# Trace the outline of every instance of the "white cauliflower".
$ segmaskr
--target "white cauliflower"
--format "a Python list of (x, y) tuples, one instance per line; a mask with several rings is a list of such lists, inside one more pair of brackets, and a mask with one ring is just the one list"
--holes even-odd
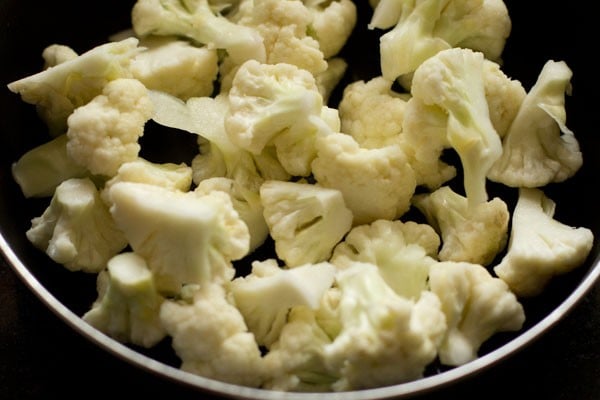
[(44, 69), (50, 68), (68, 61), (70, 61), (78, 57), (79, 55), (75, 50), (68, 46), (59, 44), (51, 44), (45, 48), (42, 52), (42, 57), (44, 60)]
[(318, 89), (323, 99), (324, 104), (327, 104), (332, 94), (344, 76), (348, 68), (348, 64), (344, 58), (340, 57), (335, 57), (327, 61), (329, 62), (326, 70), (316, 75), (315, 78)]
[(265, 61), (265, 50), (262, 38), (254, 29), (237, 24), (229, 20), (212, 7), (211, 0), (137, 0), (132, 9), (132, 27), (138, 37), (144, 38), (150, 35), (171, 36), (178, 36), (190, 39), (198, 43), (213, 48), (226, 50), (229, 56), (240, 64), (249, 59)]
[(459, 155), (463, 169), (464, 188), (469, 202), (469, 207), (487, 201), (486, 176), (490, 168), (503, 152), (501, 140), (490, 119), (489, 108), (485, 94), (484, 78), (484, 58), (483, 53), (461, 48), (452, 48), (438, 53), (421, 64), (414, 73), (411, 93), (427, 105), (436, 105), (448, 112), (447, 131), (446, 138), (451, 146)]
[(327, 262), (312, 264), (306, 264), (292, 268), (285, 268), (279, 267), (276, 260), (269, 259), (261, 262), (256, 261), (252, 263), (252, 270), (250, 274), (235, 279), (230, 283), (229, 288), (237, 307), (243, 316), (249, 329), (254, 335), (258, 344), (267, 348), (277, 341), (290, 309), (297, 306), (306, 306), (313, 310), (318, 308), (324, 294), (333, 284), (335, 273), (335, 267)]
[(64, 181), (73, 178), (81, 178), (86, 176), (90, 173), (86, 169), (78, 164), (68, 155), (66, 147), (68, 139), (66, 135), (62, 134), (45, 143), (35, 147), (24, 154), (15, 162), (11, 166), (11, 171), (13, 178), (17, 183), (26, 198), (35, 197), (43, 197), (52, 196), (57, 186)]
[(223, 192), (215, 191), (205, 195), (192, 192), (183, 192), (145, 183), (127, 182), (120, 182), (113, 184), (108, 195), (112, 205), (110, 211), (118, 227), (122, 229), (132, 249), (145, 259), (154, 275), (156, 284), (159, 291), (166, 294), (179, 293), (183, 284), (206, 284), (210, 282), (219, 282), (231, 280), (235, 273), (231, 262), (244, 257), (248, 253), (250, 239), (248, 229), (233, 207), (229, 195)]
[(570, 94), (572, 72), (565, 62), (558, 62), (550, 60), (544, 66), (535, 84), (528, 93), (503, 140), (503, 154), (488, 173), (489, 179), (514, 187), (541, 187), (552, 182), (561, 182), (573, 176), (581, 167), (583, 160), (578, 141), (573, 132), (566, 127), (565, 93)]
[(67, 143), (67, 153), (77, 163), (85, 167), (93, 174), (111, 177), (115, 175), (122, 164), (137, 159), (141, 147), (137, 140), (144, 134), (145, 123), (152, 117), (153, 105), (143, 84), (134, 79), (116, 79), (106, 84), (101, 94), (97, 96), (88, 103), (76, 109), (68, 118)]
[(273, 239), (275, 243), (275, 250), (278, 257), (291, 267), (324, 261), (329, 258), (333, 249), (351, 228), (353, 216), (350, 210), (346, 207), (342, 193), (336, 190), (305, 183), (274, 181), (267, 181), (260, 187), (260, 196), (264, 209), (263, 213)]
[(514, 331), (520, 330), (525, 320), (525, 316), (523, 308), (516, 297), (502, 280), (494, 277), (481, 265), (463, 262), (454, 262), (449, 261), (437, 263), (430, 268), (429, 283), (431, 291), (437, 295), (441, 302), (443, 311), (446, 316), (447, 332), (439, 349), (439, 357), (441, 362), (446, 365), (455, 366), (462, 365), (476, 358), (479, 349), (483, 343), (497, 332)]
[(259, 387), (264, 378), (265, 372), (260, 350), (252, 333), (249, 332), (242, 316), (236, 307), (227, 300), (227, 293), (223, 287), (213, 282), (186, 288), (186, 296), (181, 300), (168, 300), (163, 303), (160, 312), (160, 319), (168, 334), (172, 339), (172, 345), (177, 355), (182, 361), (180, 368), (185, 371), (205, 377), (243, 386)]
[(439, 259), (443, 261), (461, 261), (484, 265), (489, 265), (505, 247), (508, 239), (508, 228), (510, 217), (507, 204), (500, 198), (496, 197), (489, 201), (469, 207), (467, 198), (455, 192), (448, 186), (444, 186), (431, 193), (415, 195), (411, 201), (425, 216), (430, 225), (438, 231), (442, 239), (442, 247), (439, 253)]
[(27, 238), (38, 248), (44, 251), (51, 259), (72, 271), (83, 271), (93, 273), (99, 272), (105, 268), (107, 261), (127, 246), (127, 241), (122, 231), (117, 227), (93, 182), (88, 178), (72, 178), (61, 183), (56, 189), (49, 205), (41, 216), (32, 219), (31, 226), (26, 233)]
[(339, 105), (339, 111), (341, 122), (341, 131), (352, 136), (362, 148), (377, 148), (398, 143), (402, 128), (406, 106), (406, 96), (393, 91), (391, 81), (379, 76), (366, 81), (355, 81), (344, 88), (343, 95)]
[(341, 330), (331, 344), (325, 346), (324, 353), (327, 367), (339, 373), (341, 377), (331, 386), (335, 391), (357, 390), (401, 383), (422, 377), (425, 369), (437, 356), (437, 349), (446, 331), (446, 325), (440, 302), (436, 295), (426, 290), (417, 301), (409, 300), (397, 294), (388, 286), (376, 267), (372, 264), (356, 262), (353, 266), (341, 271), (337, 274), (336, 281), (341, 293), (339, 305), (339, 317), (341, 321)]
[(356, 262), (370, 263), (378, 267), (380, 273), (386, 282), (398, 295), (411, 299), (416, 299), (420, 296), (422, 291), (427, 289), (427, 280), (430, 266), (436, 262), (437, 254), (440, 243), (440, 238), (431, 226), (410, 221), (406, 222), (398, 221), (378, 220), (368, 225), (361, 225), (352, 229), (345, 238), (334, 250), (330, 262), (340, 269), (348, 268)]
[(77, 108), (87, 103), (101, 93), (105, 85), (112, 80), (131, 77), (129, 66), (132, 58), (140, 51), (137, 38), (129, 38), (122, 41), (107, 43), (96, 47), (76, 57), (57, 64), (38, 73), (10, 83), (8, 87), (12, 92), (20, 94), (23, 101), (35, 105), (40, 116), (48, 126), (50, 133), (55, 136), (65, 133), (67, 126), (67, 118)]
[(210, 96), (213, 92), (218, 72), (218, 59), (217, 50), (202, 46), (196, 46), (187, 41), (169, 37), (146, 37), (139, 44), (147, 49), (133, 57), (130, 67), (132, 76), (144, 84), (148, 89), (166, 92), (184, 100), (193, 97)]
[(309, 30), (319, 44), (319, 48), (323, 53), (324, 59), (329, 59), (339, 54), (356, 26), (357, 18), (357, 9), (355, 3), (351, 0), (301, 0), (312, 14), (312, 20), (309, 26)]
[(540, 293), (554, 276), (566, 273), (581, 265), (590, 253), (594, 240), (593, 231), (583, 227), (574, 228), (558, 221), (554, 217), (556, 204), (539, 189), (535, 188), (521, 188), (516, 206), (513, 212), (512, 225), (507, 252), (503, 259), (493, 268), (496, 275), (506, 282), (513, 292), (519, 296), (526, 297), (534, 296)]
[(312, 169), (314, 177), (320, 186), (339, 190), (343, 195), (345, 204), (353, 212), (353, 225), (358, 225), (372, 222), (378, 219), (396, 219), (405, 213), (410, 207), (410, 200), (416, 187), (415, 175), (399, 145), (393, 145), (373, 149), (361, 148), (352, 136), (341, 133), (333, 133), (317, 139), (317, 157), (312, 164)]
[(164, 299), (156, 290), (152, 274), (148, 268), (143, 258), (131, 252), (127, 252), (115, 256), (108, 261), (106, 271), (101, 272), (98, 276), (98, 297), (90, 309), (81, 318), (99, 330), (121, 342), (134, 344), (147, 348), (154, 346), (164, 338), (166, 334), (159, 317), (160, 308)]

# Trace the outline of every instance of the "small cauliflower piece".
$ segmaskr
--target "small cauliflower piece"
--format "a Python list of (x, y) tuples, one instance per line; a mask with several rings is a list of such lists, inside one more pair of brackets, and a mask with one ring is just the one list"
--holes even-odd
[(440, 51), (452, 48), (468, 48), (485, 54), (486, 58), (495, 61), (499, 60), (512, 27), (511, 20), (503, 0), (383, 0), (378, 3), (369, 26), (372, 29), (377, 28), (384, 29), (394, 26), (391, 30), (383, 34), (380, 39), (381, 66), (383, 76), (392, 81), (402, 76), (408, 75), (415, 71), (420, 64)]
[(357, 9), (355, 3), (351, 0), (301, 0), (312, 14), (312, 20), (308, 28), (319, 44), (319, 48), (323, 53), (324, 59), (329, 59), (339, 54), (350, 36), (356, 25), (357, 19)]
[(126, 252), (115, 256), (108, 261), (106, 271), (99, 273), (98, 280), (108, 280), (104, 283), (99, 281), (99, 295), (89, 311), (84, 314), (82, 318), (91, 325), (108, 335), (123, 343), (129, 343), (147, 348), (153, 347), (167, 335), (159, 317), (160, 308), (164, 299), (156, 290), (152, 274), (148, 268), (143, 258), (131, 252)]
[(259, 193), (245, 187), (232, 179), (221, 177), (203, 179), (194, 190), (197, 193), (208, 194), (215, 190), (221, 191), (228, 194), (231, 199), (233, 207), (247, 226), (250, 234), (250, 242), (249, 253), (251, 253), (263, 244), (269, 235), (269, 228), (265, 220), (263, 213), (264, 209), (260, 197)]
[(443, 261), (462, 261), (488, 266), (505, 247), (508, 239), (508, 228), (510, 217), (507, 205), (501, 198), (497, 197), (489, 201), (469, 207), (467, 198), (456, 193), (448, 186), (444, 186), (431, 193), (415, 195), (411, 201), (425, 216), (429, 224), (438, 231), (442, 239), (442, 247), (439, 253), (439, 259)]
[(440, 238), (431, 226), (410, 221), (406, 222), (398, 221), (378, 220), (370, 224), (358, 226), (352, 229), (341, 243), (336, 246), (332, 256), (330, 262), (340, 269), (348, 268), (356, 262), (362, 262), (376, 265), (385, 281), (398, 295), (410, 299), (416, 299), (420, 296), (422, 291), (427, 289), (427, 280), (430, 266), (436, 262), (437, 254), (440, 243)]
[(124, 232), (132, 249), (145, 259), (154, 275), (156, 284), (159, 291), (166, 294), (178, 294), (183, 284), (205, 284), (209, 282), (220, 282), (232, 279), (235, 272), (231, 262), (244, 257), (248, 251), (250, 238), (248, 228), (234, 209), (230, 198), (226, 193), (215, 191), (205, 195), (188, 192), (183, 192), (145, 183), (127, 182), (120, 182), (113, 184), (108, 195), (112, 205), (110, 211), (116, 223)]
[(461, 48), (452, 48), (438, 53), (421, 64), (414, 73), (411, 94), (427, 105), (436, 105), (448, 112), (447, 131), (446, 139), (451, 146), (459, 155), (463, 169), (463, 179), (466, 196), (469, 201), (469, 208), (488, 200), (486, 188), (486, 175), (494, 163), (501, 156), (502, 150), (501, 140), (490, 119), (489, 108), (485, 94), (484, 75), (484, 57), (483, 53)]
[(32, 219), (31, 226), (26, 233), (27, 238), (38, 248), (45, 251), (51, 259), (72, 271), (82, 271), (92, 273), (97, 273), (104, 269), (107, 261), (127, 246), (127, 239), (114, 222), (107, 207), (103, 202), (93, 182), (88, 178), (72, 178), (61, 183), (56, 189), (49, 205), (41, 216)]
[(339, 106), (339, 111), (341, 122), (341, 131), (352, 136), (362, 148), (378, 148), (397, 143), (401, 134), (406, 104), (406, 96), (397, 93), (392, 90), (392, 82), (379, 76), (366, 81), (356, 81), (345, 87)]
[(332, 286), (335, 274), (335, 267), (327, 262), (312, 264), (306, 264), (292, 268), (281, 268), (273, 258), (262, 262), (254, 261), (252, 265), (252, 272), (244, 277), (238, 277), (230, 283), (229, 288), (237, 307), (243, 316), (249, 329), (254, 335), (258, 344), (267, 348), (277, 341), (283, 326), (286, 322), (290, 309), (297, 306), (306, 306), (313, 310), (318, 308), (325, 291)]
[(291, 267), (324, 261), (329, 258), (333, 249), (342, 239), (352, 226), (352, 213), (345, 205), (343, 196), (338, 190), (321, 187), (311, 184), (305, 183), (274, 181), (267, 181), (260, 187), (260, 196), (264, 209), (263, 213), (275, 244), (275, 250), (278, 257)]
[(333, 133), (317, 139), (317, 156), (311, 165), (314, 177), (320, 186), (339, 190), (343, 195), (345, 204), (353, 213), (353, 224), (358, 225), (372, 222), (378, 219), (396, 219), (405, 213), (410, 208), (410, 200), (416, 187), (415, 175), (399, 145), (392, 145), (380, 148), (369, 149), (360, 147), (352, 136), (341, 133)]
[(65, 45), (57, 44), (53, 44), (46, 47), (42, 52), (42, 57), (44, 60), (44, 69), (50, 68), (68, 61), (71, 61), (79, 56), (77, 52), (70, 47)]
[(177, 355), (182, 361), (180, 368), (185, 371), (208, 378), (243, 386), (259, 387), (263, 381), (265, 372), (260, 350), (254, 338), (253, 334), (249, 332), (242, 316), (238, 309), (227, 300), (227, 293), (222, 286), (213, 282), (186, 289), (187, 295), (182, 300), (168, 300), (163, 303), (160, 312), (160, 319), (167, 332), (172, 338), (172, 345)]
[(525, 320), (525, 316), (523, 308), (516, 297), (502, 280), (495, 278), (481, 265), (463, 262), (454, 262), (448, 261), (438, 263), (431, 267), (429, 278), (429, 283), (431, 290), (440, 299), (445, 316), (448, 329), (439, 349), (439, 357), (441, 362), (446, 365), (455, 366), (461, 365), (475, 359), (478, 351), (482, 344), (497, 332), (516, 331), (520, 330)]
[(539, 294), (554, 276), (564, 274), (582, 265), (590, 253), (594, 240), (593, 232), (589, 229), (582, 227), (575, 228), (558, 221), (554, 217), (556, 204), (539, 189), (535, 188), (520, 188), (518, 200), (513, 213), (512, 226), (506, 255), (494, 269), (495, 274), (506, 282), (512, 291), (520, 297), (531, 297)]
[(340, 57), (335, 57), (327, 61), (329, 62), (326, 70), (316, 75), (315, 78), (318, 89), (323, 99), (324, 104), (327, 104), (332, 94), (344, 76), (348, 68), (348, 64), (344, 58)]
[(242, 63), (247, 60), (254, 59), (261, 61), (265, 61), (265, 50), (261, 36), (254, 29), (237, 24), (229, 20), (211, 7), (211, 2), (207, 0), (137, 0), (132, 9), (132, 26), (137, 36), (144, 38), (150, 35), (185, 37), (210, 48), (223, 49), (238, 63)]
[(535, 84), (528, 93), (503, 140), (503, 153), (488, 173), (489, 179), (514, 187), (541, 187), (553, 182), (561, 182), (573, 176), (584, 163), (576, 136), (566, 125), (565, 94), (570, 94), (572, 71), (564, 61), (557, 62), (550, 60), (544, 66)]
[(67, 143), (67, 154), (77, 163), (85, 167), (93, 174), (111, 177), (117, 174), (119, 167), (123, 164), (137, 159), (141, 147), (137, 140), (144, 134), (145, 123), (152, 117), (153, 105), (143, 84), (134, 79), (117, 79), (106, 84), (101, 95), (97, 96), (85, 105), (76, 109), (68, 118)]
[(328, 368), (339, 373), (341, 377), (331, 387), (336, 391), (357, 390), (391, 385), (421, 378), (426, 367), (437, 357), (437, 348), (446, 332), (446, 324), (440, 301), (435, 294), (425, 290), (417, 301), (409, 300), (397, 294), (386, 284), (377, 267), (371, 264), (357, 262), (352, 266), (337, 273), (336, 281), (341, 293), (339, 308), (341, 330), (331, 344), (325, 346), (324, 353)]
[(105, 85), (112, 80), (132, 77), (129, 68), (131, 59), (139, 52), (138, 39), (134, 38), (129, 38), (122, 41), (108, 43), (95, 47), (77, 57), (67, 60), (33, 75), (21, 79), (8, 84), (8, 88), (13, 92), (20, 94), (23, 101), (35, 105), (40, 116), (48, 126), (51, 135), (56, 136), (65, 133), (67, 126), (67, 118), (77, 108), (87, 103), (101, 93)]
[(67, 152), (66, 146), (68, 140), (66, 135), (62, 134), (53, 139), (34, 148), (28, 151), (24, 154), (15, 162), (11, 166), (11, 173), (26, 198), (52, 196), (57, 186), (64, 181), (73, 178), (81, 178), (87, 176), (89, 173), (86, 168), (81, 166), (71, 159)]
[(310, 73), (291, 64), (283, 63), (274, 65), (264, 64), (252, 60), (245, 63), (237, 70), (229, 94), (229, 110), (225, 120), (225, 129), (232, 143), (255, 154), (259, 154), (269, 145), (274, 145), (277, 152), (284, 151), (285, 156), (277, 156), (285, 170), (294, 176), (306, 176), (310, 174), (310, 163), (316, 155), (314, 144), (315, 138), (329, 133), (332, 129), (321, 116), (324, 106), (322, 97), (317, 87), (315, 79)]
[(166, 92), (184, 100), (193, 97), (210, 96), (213, 92), (218, 72), (218, 59), (217, 50), (202, 46), (196, 46), (187, 41), (168, 37), (149, 37), (140, 41), (140, 45), (147, 49), (136, 55), (131, 63), (132, 76), (144, 84), (148, 89)]
[(262, 37), (266, 52), (266, 58), (264, 62), (271, 64), (285, 63), (294, 65), (315, 75), (326, 70), (327, 62), (318, 40), (309, 35), (313, 16), (309, 8), (299, 0), (257, 0), (252, 2), (252, 6), (244, 10), (243, 15), (239, 17), (238, 24), (250, 27), (256, 30)]

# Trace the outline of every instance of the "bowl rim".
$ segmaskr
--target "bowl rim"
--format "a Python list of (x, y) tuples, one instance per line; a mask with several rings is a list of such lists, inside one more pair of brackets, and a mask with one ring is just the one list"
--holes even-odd
[(49, 309), (76, 332), (113, 355), (145, 371), (197, 390), (231, 398), (259, 400), (332, 400), (336, 399), (353, 400), (371, 400), (411, 396), (441, 388), (456, 381), (477, 374), (519, 351), (540, 337), (571, 311), (600, 280), (600, 254), (591, 263), (589, 269), (576, 287), (557, 307), (535, 324), (501, 346), (474, 360), (463, 365), (429, 376), (417, 380), (385, 387), (345, 392), (309, 393), (284, 392), (247, 387), (223, 382), (193, 374), (163, 363), (139, 352), (95, 329), (56, 298), (31, 272), (12, 249), (0, 231), (0, 253), (20, 279)]

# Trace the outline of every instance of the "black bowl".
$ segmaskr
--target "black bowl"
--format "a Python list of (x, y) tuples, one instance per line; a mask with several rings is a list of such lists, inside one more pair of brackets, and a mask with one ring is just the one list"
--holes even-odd
[[(53, 312), (77, 333), (109, 353), (141, 370), (150, 377), (158, 376), (174, 384), (219, 396), (258, 399), (325, 399), (330, 395), (282, 394), (238, 387), (190, 375), (177, 369), (178, 361), (169, 349), (160, 348), (147, 351), (122, 345), (91, 328), (79, 318), (95, 299), (95, 276), (69, 272), (53, 263), (29, 243), (24, 234), (29, 227), (31, 218), (41, 214), (47, 205), (47, 200), (26, 200), (11, 176), (11, 165), (26, 151), (48, 139), (46, 128), (38, 118), (34, 108), (6, 89), (6, 84), (39, 71), (42, 63), (41, 52), (48, 45), (54, 43), (66, 44), (80, 52), (107, 41), (109, 35), (130, 27), (130, 11), (135, 1), (114, 0), (99, 2), (62, 1), (33, 2), (1, 0), (0, 5), (0, 82), (4, 88), (0, 94), (0, 247), (7, 263), (27, 287)], [(596, 172), (600, 170), (600, 158), (597, 154), (600, 144), (591, 112), (595, 78), (584, 67), (591, 60), (578, 47), (587, 40), (576, 2), (547, 2), (539, 9), (525, 2), (506, 0), (514, 26), (503, 55), (503, 71), (512, 78), (520, 80), (526, 89), (532, 86), (543, 65), (548, 59), (565, 60), (574, 72), (572, 97), (567, 98), (567, 125), (575, 132), (584, 156), (584, 166), (574, 177), (563, 183), (545, 188), (546, 193), (557, 203), (556, 219), (573, 226), (587, 226), (598, 237), (600, 230), (596, 199), (591, 193)], [(345, 399), (363, 399), (400, 397), (437, 390), (446, 391), (449, 386), (502, 362), (542, 336), (577, 305), (596, 284), (600, 271), (598, 264), (600, 248), (596, 241), (586, 264), (570, 273), (553, 280), (542, 295), (523, 302), (527, 317), (525, 327), (519, 333), (498, 335), (487, 342), (481, 350), (479, 359), (463, 366), (441, 372), (432, 370), (427, 377), (418, 381), (380, 389), (344, 394)], [(371, 12), (366, 0), (360, 0), (358, 27), (343, 52), (351, 67), (343, 83), (379, 75), (379, 60), (373, 51), (377, 45), (377, 33), (366, 28)], [(363, 50), (367, 45), (370, 50), (368, 58)], [(568, 340), (578, 341), (577, 332), (573, 332), (574, 337)], [(598, 352), (591, 355), (593, 361), (598, 359)]]

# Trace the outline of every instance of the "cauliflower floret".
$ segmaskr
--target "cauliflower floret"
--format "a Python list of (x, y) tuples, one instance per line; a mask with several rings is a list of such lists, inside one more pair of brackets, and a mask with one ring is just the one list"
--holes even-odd
[(124, 235), (115, 224), (107, 207), (101, 199), (98, 191), (92, 181), (88, 178), (74, 179), (63, 181), (56, 189), (48, 207), (40, 217), (33, 218), (30, 229), (26, 233), (27, 238), (37, 247), (45, 251), (51, 259), (72, 271), (80, 271), (96, 273), (104, 269), (107, 261), (127, 246), (127, 242)]
[(44, 69), (50, 68), (68, 61), (71, 61), (79, 56), (77, 52), (70, 47), (65, 45), (57, 44), (53, 44), (48, 46), (44, 49), (42, 53), (42, 57), (44, 60)]
[(109, 192), (111, 187), (118, 182), (132, 182), (152, 184), (173, 190), (178, 190), (183, 192), (187, 191), (191, 188), (192, 180), (192, 169), (184, 163), (177, 164), (173, 163), (154, 163), (139, 157), (137, 160), (125, 163), (120, 167), (116, 175), (104, 183), (101, 193), (103, 200), (110, 206)]
[(143, 84), (134, 79), (117, 79), (106, 84), (101, 94), (96, 97), (87, 104), (76, 109), (68, 118), (67, 143), (67, 153), (77, 163), (85, 167), (93, 174), (102, 175), (110, 177), (116, 175), (120, 166), (127, 162), (137, 160), (140, 149), (138, 140), (144, 133), (144, 126), (151, 117), (153, 110), (153, 105)]
[(573, 176), (579, 169), (583, 162), (582, 154), (573, 132), (566, 127), (565, 93), (569, 95), (571, 87), (570, 82), (572, 72), (565, 62), (557, 62), (550, 60), (544, 66), (536, 83), (527, 94), (520, 107), (518, 113), (503, 140), (503, 154), (488, 173), (489, 179), (514, 187), (541, 187), (552, 182), (561, 182)]
[(248, 330), (243, 318), (238, 309), (227, 300), (227, 294), (224, 288), (217, 284), (210, 283), (189, 288), (185, 291), (190, 293), (180, 301), (168, 300), (163, 303), (160, 312), (161, 321), (167, 332), (172, 338), (172, 346), (182, 362), (180, 368), (185, 371), (209, 378), (244, 386), (259, 387), (264, 378), (265, 371), (260, 350), (252, 334)]
[(140, 51), (137, 38), (129, 38), (122, 41), (109, 43), (98, 46), (86, 52), (75, 58), (65, 61), (31, 76), (9, 83), (8, 87), (12, 92), (20, 94), (23, 101), (35, 105), (40, 116), (48, 126), (50, 133), (55, 136), (65, 133), (67, 126), (67, 118), (77, 108), (85, 104), (101, 93), (105, 85), (112, 80), (132, 77), (129, 68), (131, 59)]
[(163, 91), (185, 100), (191, 97), (209, 96), (213, 93), (214, 85), (218, 72), (218, 59), (217, 50), (206, 47), (198, 47), (187, 41), (168, 37), (152, 37), (143, 39), (139, 44), (147, 49), (136, 55), (132, 61), (130, 67), (133, 77), (139, 80), (149, 89)]
[(540, 293), (554, 276), (566, 273), (581, 265), (590, 253), (594, 239), (593, 231), (583, 227), (571, 227), (554, 219), (556, 203), (547, 197), (540, 189), (532, 188), (521, 188), (516, 206), (513, 212), (512, 227), (506, 256), (493, 268), (497, 276), (504, 280), (516, 295), (524, 297), (534, 296)]
[(159, 316), (160, 308), (164, 299), (156, 290), (152, 274), (148, 268), (143, 258), (131, 252), (126, 252), (115, 256), (108, 261), (107, 270), (101, 272), (98, 276), (98, 298), (93, 304), (91, 309), (84, 314), (82, 318), (91, 325), (108, 335), (122, 342), (130, 343), (148, 348), (154, 346), (166, 336), (166, 332), (161, 323)]
[(261, 36), (254, 29), (232, 22), (212, 8), (210, 0), (138, 0), (132, 8), (132, 26), (137, 36), (143, 38), (150, 35), (177, 36), (188, 38), (211, 48), (224, 49), (239, 64), (250, 59), (265, 61), (265, 50)]
[(279, 160), (288, 173), (297, 176), (306, 176), (310, 174), (310, 163), (316, 155), (314, 144), (315, 138), (329, 133), (331, 129), (329, 125), (321, 116), (324, 106), (322, 97), (319, 91), (314, 77), (308, 72), (290, 64), (282, 63), (274, 65), (262, 64), (252, 60), (243, 64), (238, 70), (233, 81), (233, 85), (228, 94), (230, 107), (225, 120), (225, 129), (232, 143), (255, 154), (260, 154), (267, 145), (275, 145)]
[(329, 59), (337, 55), (345, 45), (356, 25), (357, 19), (357, 10), (356, 6), (352, 0), (301, 0), (312, 14), (312, 21), (310, 24), (309, 29), (317, 41), (325, 59)]
[(384, 0), (378, 4), (369, 27), (385, 29), (395, 24), (393, 18), (397, 18), (394, 28), (382, 35), (380, 39), (381, 66), (383, 77), (392, 81), (399, 77), (409, 75), (416, 70), (421, 63), (443, 50), (454, 48), (468, 48), (483, 53), (491, 61), (499, 61), (512, 25), (506, 6), (502, 0), (406, 0), (402, 1)]
[(124, 232), (132, 249), (145, 259), (154, 275), (158, 291), (165, 294), (178, 293), (184, 284), (229, 281), (235, 274), (231, 262), (244, 257), (248, 253), (250, 239), (248, 228), (234, 209), (230, 197), (226, 193), (215, 191), (206, 195), (173, 190), (151, 184), (130, 182), (117, 182), (110, 188), (109, 198), (112, 205), (110, 211), (116, 223)]
[(340, 372), (341, 378), (332, 385), (333, 389), (338, 391), (363, 389), (401, 383), (422, 377), (425, 367), (437, 357), (437, 348), (444, 336), (446, 329), (445, 317), (441, 309), (440, 301), (435, 294), (425, 290), (417, 301), (409, 300), (396, 294), (386, 283), (379, 272), (377, 267), (371, 264), (356, 262), (353, 266), (338, 272), (336, 280), (341, 292), (339, 311), (342, 328), (331, 344), (325, 346), (324, 352), (327, 365), (331, 370)]
[(230, 197), (234, 208), (241, 218), (247, 225), (250, 235), (250, 242), (249, 253), (251, 253), (264, 243), (269, 235), (269, 228), (265, 220), (263, 213), (264, 208), (261, 201), (259, 193), (246, 188), (242, 185), (231, 179), (222, 177), (215, 177), (202, 180), (194, 191), (198, 193), (208, 194), (213, 191), (217, 190), (227, 193)]
[(443, 245), (439, 253), (439, 259), (443, 261), (461, 261), (484, 265), (489, 265), (500, 251), (504, 250), (508, 237), (508, 227), (510, 216), (507, 205), (501, 198), (497, 197), (488, 201), (469, 208), (467, 198), (456, 193), (448, 186), (443, 186), (432, 193), (415, 195), (411, 201), (425, 216), (430, 225), (434, 227), (440, 233)]
[(448, 261), (438, 263), (430, 268), (429, 283), (432, 292), (436, 294), (441, 301), (448, 329), (439, 350), (440, 361), (446, 365), (456, 366), (464, 364), (476, 358), (480, 345), (497, 332), (514, 331), (520, 330), (525, 320), (525, 316), (523, 308), (516, 297), (502, 280), (495, 278), (481, 265), (462, 262), (452, 262)]
[(327, 262), (312, 264), (306, 264), (292, 268), (280, 268), (274, 258), (261, 262), (256, 261), (252, 263), (252, 270), (250, 274), (233, 280), (229, 288), (237, 307), (243, 316), (249, 329), (254, 335), (258, 344), (269, 348), (279, 337), (282, 328), (286, 322), (288, 313), (293, 306), (305, 306), (311, 309), (317, 309), (325, 291), (332, 286), (335, 274), (335, 267)]
[(463, 169), (463, 179), (466, 196), (469, 202), (469, 207), (487, 201), (486, 176), (490, 168), (502, 154), (502, 142), (491, 122), (484, 84), (484, 57), (482, 53), (460, 48), (452, 48), (438, 53), (421, 64), (414, 74), (411, 93), (428, 105), (437, 105), (444, 109), (448, 114), (446, 139), (459, 156)]
[(352, 226), (352, 213), (345, 205), (343, 196), (338, 190), (321, 187), (306, 183), (271, 181), (267, 181), (260, 187), (260, 196), (264, 209), (263, 213), (275, 244), (275, 250), (278, 257), (291, 267), (309, 263), (314, 263), (327, 260), (330, 256), (333, 249), (342, 239)]
[(239, 24), (254, 28), (262, 36), (266, 52), (266, 64), (286, 63), (294, 65), (315, 75), (327, 69), (327, 62), (318, 42), (315, 38), (308, 35), (313, 19), (311, 12), (300, 0), (254, 0), (252, 7), (248, 7), (238, 21)]
[(433, 190), (439, 188), (442, 184), (457, 176), (456, 168), (440, 159), (444, 150), (451, 147), (447, 137), (447, 115), (440, 107), (433, 105), (426, 105), (422, 100), (413, 97), (407, 101), (402, 126), (402, 133), (399, 138), (399, 144), (406, 155), (409, 163), (414, 172), (417, 185)]
[(64, 181), (71, 178), (81, 178), (87, 176), (89, 173), (87, 169), (74, 162), (68, 154), (66, 148), (68, 139), (66, 135), (62, 134), (53, 139), (34, 148), (28, 151), (12, 164), (11, 169), (12, 176), (19, 186), (22, 192), (26, 198), (35, 197), (45, 197), (52, 196), (57, 186)]
[(341, 120), (341, 131), (350, 135), (364, 148), (375, 148), (384, 147), (398, 142), (402, 127), (406, 106), (406, 97), (392, 90), (392, 82), (379, 76), (367, 81), (356, 81), (345, 87), (339, 106), (339, 112)]
[(319, 185), (341, 191), (346, 205), (352, 212), (354, 217), (353, 224), (358, 225), (372, 222), (378, 219), (396, 219), (405, 213), (410, 207), (410, 200), (416, 187), (414, 173), (401, 149), (397, 144), (376, 149), (362, 149), (350, 135), (339, 133), (333, 133), (317, 139), (318, 154), (312, 165), (312, 170), (315, 178)]
[(334, 250), (330, 262), (340, 269), (349, 267), (356, 262), (370, 263), (377, 266), (386, 283), (399, 295), (411, 299), (417, 299), (427, 287), (427, 278), (430, 266), (436, 262), (437, 254), (440, 243), (440, 238), (431, 226), (410, 221), (406, 222), (399, 221), (378, 220), (368, 225), (363, 225), (353, 228), (342, 242)]
[(340, 57), (335, 57), (327, 61), (329, 62), (326, 70), (316, 75), (315, 78), (318, 89), (323, 99), (324, 104), (327, 104), (333, 92), (344, 76), (348, 68), (348, 64), (344, 58)]

